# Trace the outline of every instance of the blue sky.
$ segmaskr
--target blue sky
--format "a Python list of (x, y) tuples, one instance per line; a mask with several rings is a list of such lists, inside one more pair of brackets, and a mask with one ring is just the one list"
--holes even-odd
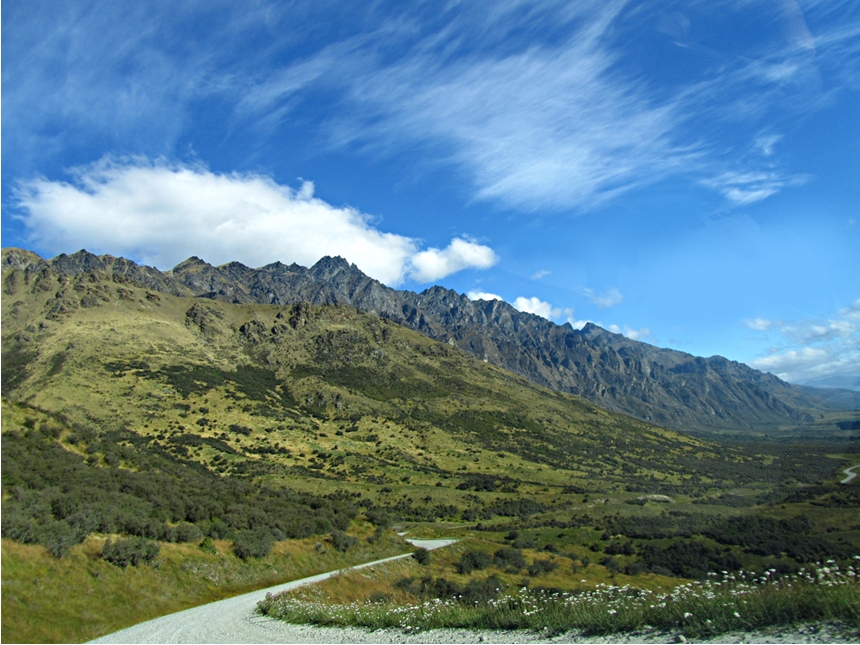
[(80, 249), (129, 257), (167, 270), (192, 254), (215, 264), (236, 260), (255, 267), (277, 260), (310, 265), (323, 255), (341, 255), (390, 286), (420, 290), (437, 283), (475, 297), (500, 297), (517, 307), (577, 327), (589, 320), (634, 338), (704, 356), (721, 354), (797, 383), (860, 385), (860, 7), (855, 0), (790, 0), (466, 2), (242, 2), (2, 0), (2, 246), (25, 246), (47, 257)]

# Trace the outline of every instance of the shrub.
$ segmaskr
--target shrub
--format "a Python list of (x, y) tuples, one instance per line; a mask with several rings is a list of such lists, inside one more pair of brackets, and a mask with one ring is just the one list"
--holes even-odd
[(623, 544), (613, 541), (604, 548), (604, 553), (608, 555), (633, 555), (635, 551), (632, 541), (628, 541)]
[(357, 538), (346, 535), (343, 531), (337, 530), (331, 532), (331, 540), (335, 549), (339, 551), (346, 551), (357, 543)]
[(378, 527), (387, 528), (391, 522), (391, 517), (385, 510), (377, 508), (370, 508), (365, 511), (365, 515), (368, 521)]
[(203, 539), (199, 545), (199, 548), (203, 551), (207, 553), (213, 554), (213, 555), (217, 553), (215, 546), (211, 538), (207, 536)]
[(175, 542), (183, 543), (188, 542), (195, 542), (203, 537), (202, 532), (199, 527), (194, 524), (186, 522), (182, 522), (175, 527), (173, 537), (175, 538)]
[(741, 568), (741, 564), (737, 557), (731, 552), (724, 552), (704, 543), (693, 541), (678, 541), (663, 549), (648, 545), (643, 552), (643, 562), (652, 570), (660, 569), (671, 571), (674, 575), (689, 578), (705, 578), (708, 571), (721, 570), (735, 571)]
[(273, 536), (269, 532), (264, 530), (260, 531), (247, 530), (238, 532), (233, 544), (233, 551), (236, 556), (244, 560), (251, 558), (261, 558), (267, 556), (270, 552), (274, 542)]
[(54, 557), (59, 558), (65, 556), (71, 547), (81, 542), (86, 537), (87, 532), (81, 530), (71, 526), (66, 521), (52, 521), (45, 524), (43, 530), (43, 534), (40, 540)]
[(428, 565), (432, 560), (432, 556), (428, 549), (420, 548), (411, 555), (417, 562), (423, 566)]
[(482, 580), (474, 579), (470, 579), (468, 583), (462, 591), (458, 600), (465, 604), (482, 604), (488, 602), (497, 598), (502, 590), (503, 585), (500, 579), (494, 574)]
[(470, 551), (463, 554), (460, 561), (456, 565), (457, 572), (461, 574), (468, 574), (475, 570), (485, 569), (491, 565), (492, 561), (490, 557), (486, 552), (480, 551)]
[(143, 563), (150, 563), (160, 554), (160, 548), (158, 544), (141, 537), (120, 538), (115, 541), (110, 539), (104, 544), (101, 554), (101, 558), (117, 566), (124, 568), (130, 565), (139, 566)]
[(528, 572), (530, 576), (544, 575), (554, 570), (558, 567), (557, 563), (551, 560), (535, 560), (528, 568)]
[(530, 538), (526, 537), (519, 537), (514, 539), (511, 545), (514, 548), (518, 549), (535, 548), (536, 544), (534, 540)]
[(493, 560), (496, 565), (501, 568), (510, 567), (521, 569), (525, 568), (526, 563), (521, 551), (517, 549), (509, 547), (505, 547), (496, 551), (493, 556)]
[(609, 572), (616, 575), (620, 570), (620, 565), (614, 557), (610, 555), (608, 555), (601, 559), (600, 564), (606, 567)]
[(504, 587), (502, 582), (495, 574), (483, 579), (470, 579), (467, 585), (463, 586), (443, 578), (434, 578), (427, 576), (419, 579), (411, 578), (402, 578), (395, 582), (394, 587), (425, 598), (453, 599), (466, 605), (482, 604), (497, 598)]

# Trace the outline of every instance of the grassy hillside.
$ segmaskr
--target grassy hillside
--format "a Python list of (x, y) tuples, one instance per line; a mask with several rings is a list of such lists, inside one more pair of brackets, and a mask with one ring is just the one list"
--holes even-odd
[[(753, 480), (768, 462), (601, 410), (579, 399), (545, 390), (455, 349), (375, 317), (338, 307), (235, 305), (173, 297), (84, 275), (71, 280), (56, 277), (3, 297), (4, 396), (50, 414), (93, 434), (123, 433), (219, 473), (248, 475), (287, 482), (315, 480), (313, 488), (331, 490), (341, 484), (407, 484), (419, 488), (435, 485), (481, 487), (475, 475), (502, 489), (506, 485), (540, 490), (544, 486), (600, 487), (605, 490), (675, 491), (693, 484), (702, 489), (742, 477), (736, 465), (746, 462)], [(89, 451), (89, 442), (60, 437), (65, 448), (103, 464), (122, 455)], [(118, 440), (118, 451), (132, 439)]]
[[(851, 444), (794, 447), (722, 445), (607, 412), (578, 398), (541, 388), (452, 347), (371, 315), (336, 306), (233, 304), (172, 296), (96, 271), (72, 277), (48, 271), (32, 275), (9, 269), (3, 275), (2, 348), (3, 601), (30, 611), (4, 611), (3, 640), (67, 640), (95, 636), (88, 623), (108, 632), (119, 624), (109, 617), (125, 606), (124, 624), (324, 567), (325, 557), (297, 570), (276, 566), (276, 577), (266, 571), (279, 552), (318, 542), (344, 562), (385, 551), (391, 524), (429, 535), (454, 535), (520, 549), (527, 559), (517, 573), (498, 573), (510, 586), (547, 552), (564, 564), (546, 580), (565, 589), (584, 577), (592, 584), (618, 574), (646, 587), (658, 579), (699, 577), (696, 561), (723, 568), (791, 567), (823, 557), (846, 558), (860, 550), (857, 485), (838, 485), (838, 470), (858, 460)], [(168, 600), (133, 601), (121, 593), (93, 619), (54, 583), (60, 577), (84, 580), (96, 594), (114, 598), (114, 590), (139, 578), (143, 587), (165, 587)], [(120, 536), (141, 540), (128, 547), (161, 553), (140, 566), (120, 568), (101, 558), (104, 540)], [(211, 556), (235, 568), (237, 580), (212, 587), (196, 562)], [(68, 618), (50, 622), (56, 612)]]
[(227, 540), (215, 540), (211, 552), (201, 550), (196, 544), (162, 544), (159, 556), (152, 564), (121, 569), (98, 557), (106, 540), (103, 536), (91, 536), (60, 559), (51, 556), (42, 546), (24, 545), (5, 538), (2, 542), (3, 585), (2, 642), (83, 642), (155, 617), (279, 583), (408, 551), (410, 546), (391, 533), (371, 544), (365, 540), (345, 554), (314, 538), (278, 542), (268, 557), (244, 561), (234, 556)]

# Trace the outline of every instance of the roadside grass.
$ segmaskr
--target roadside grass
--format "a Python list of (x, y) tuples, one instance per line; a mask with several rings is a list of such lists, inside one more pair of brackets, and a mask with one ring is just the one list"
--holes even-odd
[(92, 536), (72, 549), (65, 558), (54, 558), (42, 546), (22, 544), (2, 539), (2, 643), (44, 642), (48, 643), (83, 642), (159, 616), (296, 579), (406, 552), (411, 548), (395, 535), (387, 533), (372, 544), (362, 540), (346, 552), (340, 552), (316, 538), (277, 542), (267, 558), (243, 561), (233, 555), (229, 541), (215, 540), (216, 554), (206, 553), (193, 543), (179, 544), (161, 543), (160, 555), (153, 566), (119, 568), (101, 559), (100, 553), (106, 537)]
[(859, 556), (851, 566), (841, 568), (834, 562), (809, 567), (796, 575), (774, 580), (772, 570), (760, 575), (747, 573), (712, 575), (705, 581), (682, 583), (670, 590), (647, 590), (601, 583), (592, 589), (576, 591), (550, 591), (521, 588), (495, 599), (468, 605), (456, 598), (412, 598), (407, 602), (394, 595), (341, 603), (308, 597), (313, 591), (301, 590), (304, 599), (292, 592), (270, 597), (259, 604), (259, 613), (294, 623), (400, 629), (408, 632), (440, 628), (502, 629), (523, 629), (555, 634), (570, 630), (580, 630), (587, 634), (607, 634), (652, 628), (662, 631), (679, 631), (688, 637), (708, 637), (735, 630), (747, 631), (805, 621), (838, 621), (860, 631), (860, 560)]

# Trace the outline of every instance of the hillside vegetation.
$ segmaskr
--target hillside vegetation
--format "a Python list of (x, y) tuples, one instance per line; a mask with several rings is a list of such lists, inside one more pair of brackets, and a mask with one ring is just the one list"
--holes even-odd
[[(149, 583), (186, 588), (170, 602), (127, 613), (126, 622), (277, 581), (267, 574), (248, 577), (243, 586), (222, 582), (198, 585), (169, 573), (164, 563), (204, 557), (219, 555), (241, 569), (313, 541), (313, 558), (336, 552), (346, 561), (405, 548), (387, 529), (393, 525), (421, 536), (455, 536), (478, 542), (476, 561), (460, 564), (447, 589), (482, 588), (491, 573), (508, 589), (529, 578), (543, 586), (572, 590), (617, 578), (647, 589), (702, 577), (712, 570), (771, 569), (787, 574), (803, 563), (829, 558), (848, 559), (860, 550), (858, 485), (839, 485), (838, 470), (858, 461), (855, 443), (734, 445), (715, 443), (600, 409), (583, 399), (544, 388), (458, 349), (374, 315), (339, 305), (268, 305), (196, 298), (167, 288), (160, 273), (131, 265), (69, 273), (41, 262), (39, 271), (22, 271), (19, 260), (4, 263), (2, 322), (4, 603), (31, 607), (26, 624), (44, 622), (64, 596), (37, 602), (43, 577), (92, 575), (92, 588), (105, 594), (128, 578), (145, 574)], [(30, 634), (21, 639), (65, 640), (73, 637), (23, 629), (16, 613), (4, 612), (4, 634)], [(383, 594), (425, 594), (425, 583), (390, 580)], [(30, 577), (34, 561), (50, 573)], [(284, 580), (299, 574), (277, 566)]]

